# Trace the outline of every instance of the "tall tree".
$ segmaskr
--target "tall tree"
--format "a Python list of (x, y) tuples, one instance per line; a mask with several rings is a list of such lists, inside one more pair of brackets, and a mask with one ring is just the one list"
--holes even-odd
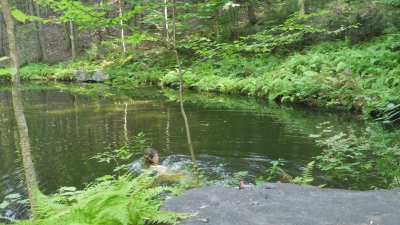
[(124, 4), (123, 0), (118, 0), (118, 4), (120, 20), (121, 34), (121, 40), (123, 52), (125, 54), (127, 50), (126, 47), (125, 35), (124, 22), (123, 15), (124, 17), (124, 11), (123, 13), (124, 8)]
[(168, 14), (168, 0), (164, 0), (164, 25), (165, 39), (168, 43), (169, 40), (169, 31)]
[(247, 11), (248, 19), (250, 24), (253, 25), (257, 23), (256, 8), (255, 0), (248, 0), (247, 5)]
[(300, 16), (304, 16), (306, 14), (305, 5), (305, 0), (298, 0), (299, 10), (299, 14)]
[(24, 114), (24, 110), (21, 98), (20, 84), (19, 67), (19, 60), (17, 47), (16, 42), (15, 23), (11, 13), (11, 8), (8, 0), (0, 0), (1, 6), (1, 11), (2, 11), (6, 26), (8, 41), (11, 63), (13, 73), (12, 100), (13, 104), (13, 108), (17, 126), (19, 137), (19, 144), (21, 152), (25, 176), (25, 181), (27, 186), (31, 207), (32, 212), (32, 217), (35, 218), (36, 207), (38, 188), (34, 167), (31, 155), (31, 148), (30, 144), (28, 128)]
[(71, 20), (68, 22), (69, 26), (69, 33), (70, 41), (71, 51), (71, 55), (72, 59), (75, 59), (77, 54), (76, 51), (75, 33), (75, 29), (74, 24), (72, 20)]
[(182, 116), (184, 120), (186, 134), (187, 140), (188, 145), (194, 167), (197, 167), (196, 159), (192, 141), (190, 128), (188, 119), (187, 115), (185, 111), (183, 100), (183, 73), (181, 65), (181, 61), (179, 55), (177, 47), (176, 32), (177, 27), (176, 24), (176, 14), (177, 10), (176, 4), (176, 0), (172, 0), (173, 4), (173, 14), (172, 18), (173, 28), (173, 37), (172, 44), (173, 50), (175, 54), (178, 71), (179, 79), (179, 96), (180, 108)]
[[(43, 60), (45, 56), (44, 52), (45, 50), (44, 42), (45, 43), (42, 33), (43, 29), (42, 28), (42, 24), (36, 21), (33, 21), (33, 24), (36, 30), (37, 39), (38, 43), (38, 47), (39, 61)], [(27, 3), (29, 6), (29, 12), (31, 16), (35, 16), (40, 17), (41, 15), (39, 5), (38, 5), (33, 1), (35, 0), (26, 0), (28, 1)]]
[(11, 61), (13, 72), (13, 76), (12, 78), (14, 83), (19, 84), (20, 80), (19, 73), (19, 63), (18, 52), (16, 42), (15, 22), (11, 14), (11, 9), (8, 0), (2, 0), (0, 1), (1, 5), (1, 8), (6, 27), (6, 31), (8, 40), (9, 53)]

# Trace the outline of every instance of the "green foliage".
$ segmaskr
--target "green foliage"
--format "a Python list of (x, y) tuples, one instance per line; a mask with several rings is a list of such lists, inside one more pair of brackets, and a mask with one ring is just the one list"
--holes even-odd
[[(174, 192), (178, 189), (170, 187), (160, 187), (154, 186), (155, 177), (144, 174), (136, 178), (128, 176), (121, 176), (117, 178), (109, 177), (103, 177), (80, 192), (65, 188), (58, 193), (48, 197), (43, 195), (39, 198), (38, 207), (38, 211), (39, 219), (27, 224), (48, 225), (58, 224), (60, 225), (83, 224), (101, 224), (126, 225), (135, 224), (139, 225), (152, 224), (175, 224), (180, 219), (186, 216), (160, 210), (160, 205), (163, 194)], [(19, 224), (26, 224), (26, 222), (20, 222)]]
[(314, 181), (314, 174), (313, 176), (315, 162), (313, 161), (307, 164), (303, 171), (301, 176), (294, 177), (294, 178), (290, 175), (283, 169), (284, 163), (284, 161), (280, 160), (273, 160), (275, 161), (271, 161), (271, 167), (270, 167), (266, 170), (266, 174), (265, 177), (262, 177), (258, 178), (258, 181), (265, 181), (263, 180), (275, 182), (276, 181), (287, 183), (292, 183), (302, 185), (311, 185)]
[(11, 79), (12, 73), (11, 68), (0, 68), (0, 78), (9, 79)]
[(288, 173), (287, 174), (283, 168), (282, 168), (284, 164), (284, 161), (280, 160), (273, 160), (275, 161), (271, 161), (271, 167), (266, 170), (266, 175), (265, 180), (270, 181), (274, 181), (287, 182), (285, 183), (292, 181), (293, 179)]
[(129, 168), (129, 163), (131, 163), (135, 156), (142, 155), (145, 149), (150, 146), (148, 140), (143, 133), (138, 133), (134, 138), (130, 140), (128, 144), (118, 149), (113, 150), (108, 152), (105, 152), (97, 154), (90, 159), (96, 160), (101, 163), (105, 163), (109, 164), (111, 163), (115, 163), (115, 167), (114, 172), (127, 172)]
[(50, 66), (46, 64), (29, 64), (21, 68), (20, 73), (22, 80), (49, 80), (70, 81), (74, 81), (77, 71), (81, 71), (92, 72), (101, 69), (100, 65), (95, 65), (88, 61), (77, 61), (75, 62), (67, 62), (54, 65)]
[(71, 21), (83, 28), (88, 29), (93, 29), (97, 28), (106, 27), (111, 22), (106, 17), (106, 9), (101, 7), (97, 7), (84, 4), (80, 1), (60, 0), (38, 0), (37, 3), (44, 7), (48, 7), (54, 11), (61, 14), (54, 20), (47, 21), (50, 22), (61, 22), (63, 23)]
[(394, 124), (399, 122), (400, 120), (400, 104), (397, 105), (393, 104), (389, 104), (385, 109), (381, 110), (382, 111), (375, 116), (380, 117), (375, 120), (377, 121), (381, 121), (385, 124)]
[(237, 187), (241, 181), (245, 181), (249, 178), (249, 174), (248, 171), (241, 171), (234, 173), (232, 177), (225, 183), (230, 186)]
[[(335, 134), (333, 127), (325, 125), (321, 127), (322, 131), (321, 134), (312, 136), (323, 149), (322, 154), (316, 157), (316, 167), (330, 178), (329, 183), (331, 185), (343, 184), (347, 187), (357, 189), (386, 188), (400, 187), (400, 146), (397, 140), (393, 139), (383, 132), (378, 132), (372, 129), (367, 128), (362, 134), (355, 134), (352, 130), (347, 133), (342, 133)], [(399, 135), (397, 133), (392, 135)]]
[(343, 32), (343, 30), (334, 30), (332, 31), (307, 24), (305, 21), (312, 19), (310, 18), (326, 16), (324, 12), (317, 14), (311, 14), (304, 17), (300, 17), (294, 16), (288, 19), (282, 24), (273, 27), (267, 30), (251, 35), (242, 38), (242, 44), (244, 45), (239, 47), (247, 52), (254, 53), (269, 53), (276, 50), (281, 49), (289, 50), (294, 48), (299, 45), (304, 44), (305, 39), (310, 35), (320, 35), (332, 33)]
[[(201, 91), (239, 94), (264, 97), (283, 103), (298, 103), (310, 106), (356, 111), (378, 118), (385, 121), (394, 122), (398, 120), (398, 111), (391, 110), (390, 106), (399, 104), (400, 79), (397, 75), (400, 70), (399, 63), (400, 59), (397, 52), (399, 44), (399, 34), (390, 34), (369, 43), (350, 46), (345, 42), (334, 42), (324, 43), (310, 48), (302, 54), (295, 53), (285, 59), (274, 56), (260, 57), (246, 56), (230, 53), (216, 58), (212, 57), (206, 60), (194, 61), (192, 65), (185, 69), (184, 80), (184, 87)], [(114, 86), (124, 89), (129, 89), (135, 86), (142, 85), (160, 84), (161, 86), (178, 87), (179, 80), (173, 64), (172, 56), (166, 51), (161, 51), (157, 53), (146, 54), (140, 53), (123, 57), (119, 56), (111, 56), (95, 61), (84, 60), (50, 66), (42, 64), (30, 64), (21, 69), (22, 79), (69, 80), (74, 79), (74, 74), (79, 70), (92, 71), (103, 69), (112, 77)], [(208, 55), (213, 53), (205, 51), (200, 55)]]
[(396, 7), (400, 7), (400, 1), (398, 0), (381, 0), (379, 1), (385, 4), (389, 4), (388, 5)]
[(310, 161), (306, 166), (301, 176), (296, 177), (292, 180), (292, 184), (293, 183), (301, 185), (309, 185), (313, 183), (314, 181), (313, 171), (314, 172), (315, 161)]
[(14, 18), (18, 21), (24, 23), (29, 20), (29, 16), (28, 16), (21, 11), (17, 9), (13, 9), (11, 13)]
[[(226, 56), (216, 61), (211, 59), (192, 66), (185, 74), (185, 86), (196, 90), (226, 93), (234, 93), (265, 97), (281, 102), (299, 103), (313, 106), (358, 111), (362, 111), (366, 114), (370, 114), (375, 110), (382, 111), (392, 104), (399, 104), (400, 100), (397, 94), (400, 90), (400, 80), (396, 74), (400, 70), (398, 63), (400, 59), (397, 53), (398, 33), (377, 39), (370, 43), (353, 46), (349, 46), (344, 42), (332, 42), (319, 45), (311, 48), (303, 54), (293, 54), (284, 61), (273, 57), (262, 59), (256, 59), (235, 54), (230, 56)], [(161, 80), (164, 86), (177, 86), (178, 79), (174, 71), (165, 75)]]

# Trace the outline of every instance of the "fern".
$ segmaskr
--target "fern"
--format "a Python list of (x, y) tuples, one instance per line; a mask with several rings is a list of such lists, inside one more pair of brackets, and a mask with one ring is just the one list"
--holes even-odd
[[(97, 183), (91, 185), (81, 192), (77, 192), (76, 196), (74, 196), (75, 202), (71, 203), (58, 203), (59, 195), (50, 196), (40, 195), (39, 202), (38, 212), (40, 219), (34, 222), (27, 224), (38, 225), (78, 225), (90, 224), (109, 225), (144, 225), (149, 223), (176, 224), (179, 219), (186, 216), (170, 212), (159, 211), (162, 200), (162, 195), (167, 192), (175, 192), (174, 187), (154, 187), (156, 177), (152, 177), (147, 174), (144, 174), (136, 178), (129, 176), (122, 176), (115, 179), (105, 179)], [(28, 221), (24, 221), (19, 224), (26, 224)]]
[(308, 185), (312, 183), (314, 181), (313, 174), (314, 169), (315, 165), (315, 161), (312, 161), (308, 163), (303, 172), (301, 176), (295, 177), (292, 181), (292, 183), (303, 185)]

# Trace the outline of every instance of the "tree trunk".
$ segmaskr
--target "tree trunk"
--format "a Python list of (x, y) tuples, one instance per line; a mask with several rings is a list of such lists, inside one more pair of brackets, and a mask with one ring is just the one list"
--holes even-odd
[(128, 103), (126, 103), (124, 104), (124, 108), (123, 125), (124, 132), (125, 144), (127, 145), (129, 141), (128, 132), (128, 125), (127, 121), (128, 115)]
[(76, 57), (76, 51), (75, 34), (74, 25), (72, 21), (69, 21), (69, 27), (70, 37), (71, 49), (71, 53), (72, 59), (75, 59)]
[(4, 39), (5, 39), (3, 35), (3, 16), (1, 13), (0, 18), (0, 54), (2, 55), (6, 55), (4, 45)]
[[(173, 47), (175, 54), (178, 71), (179, 79), (179, 96), (180, 108), (182, 116), (184, 121), (187, 140), (188, 145), (194, 167), (197, 168), (197, 164), (191, 136), (191, 133), (188, 118), (184, 108), (183, 99), (183, 72), (181, 67), (181, 63), (179, 55), (176, 44), (176, 38), (174, 34), (173, 45)], [(173, 33), (176, 34), (176, 0), (173, 0)]]
[(37, 205), (37, 198), (39, 190), (31, 154), (31, 149), (28, 128), (25, 117), (20, 88), (18, 83), (18, 85), (13, 85), (12, 90), (12, 96), (13, 108), (17, 126), (19, 137), (19, 143), (22, 157), (22, 161), (25, 175), (25, 181), (27, 186), (28, 194), (30, 201), (31, 210), (32, 214), (32, 219), (36, 219)]
[(305, 9), (305, 0), (298, 0), (299, 10), (299, 14), (300, 16), (304, 16), (306, 14)]
[[(43, 27), (41, 23), (39, 22), (34, 22), (35, 27), (37, 32), (37, 36), (39, 44), (39, 60), (41, 61), (46, 58), (45, 51), (46, 50), (44, 36), (43, 38), (42, 32), (43, 34)], [(41, 18), (40, 8), (41, 7), (32, 0), (31, 1), (32, 7), (34, 10), (35, 11), (31, 14)]]
[(8, 0), (0, 0), (2, 13), (5, 21), (8, 40), (9, 53), (12, 65), (11, 64), (13, 71), (13, 76), (12, 78), (14, 83), (19, 84), (20, 80), (19, 71), (19, 60), (17, 47), (16, 43), (15, 24), (14, 20), (11, 14), (11, 9)]
[(257, 23), (256, 8), (254, 0), (249, 0), (248, 4), (247, 5), (247, 11), (248, 19), (250, 24), (253, 25)]
[(7, 31), (8, 40), (11, 62), (13, 69), (13, 77), (12, 98), (14, 113), (16, 121), (19, 137), (19, 144), (21, 152), (25, 176), (25, 180), (27, 187), (31, 206), (32, 216), (33, 220), (36, 217), (35, 212), (37, 212), (36, 208), (37, 198), (38, 191), (39, 191), (31, 155), (31, 148), (30, 144), (28, 128), (24, 114), (24, 110), (21, 98), (20, 86), (19, 67), (19, 61), (17, 49), (16, 45), (15, 24), (11, 14), (11, 9), (8, 0), (0, 0), (2, 13), (3, 13)]
[(120, 19), (121, 17), (120, 21), (121, 33), (121, 38), (123, 53), (125, 54), (127, 50), (126, 50), (125, 33), (124, 27), (123, 14), (123, 6), (124, 8), (123, 0), (118, 0), (119, 13)]
[(169, 39), (169, 32), (168, 15), (168, 0), (164, 0), (164, 23), (165, 41), (167, 41), (168, 43)]
[(172, 20), (173, 29), (172, 34), (173, 32), (173, 43), (175, 50), (176, 48), (176, 0), (173, 0), (172, 14), (173, 22)]

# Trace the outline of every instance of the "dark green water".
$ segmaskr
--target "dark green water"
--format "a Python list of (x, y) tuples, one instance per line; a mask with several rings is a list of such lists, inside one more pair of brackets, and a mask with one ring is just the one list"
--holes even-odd
[[(178, 105), (174, 100), (177, 94), (173, 91), (161, 91), (154, 89), (139, 89), (114, 95), (108, 92), (95, 90), (90, 97), (85, 95), (73, 94), (65, 90), (34, 85), (29, 85), (22, 94), (32, 147), (32, 153), (41, 189), (48, 194), (63, 186), (75, 186), (80, 187), (96, 178), (112, 171), (111, 166), (103, 165), (88, 159), (95, 154), (122, 146), (129, 138), (143, 131), (151, 140), (155, 148), (159, 149), (166, 165), (178, 168), (190, 160), (183, 122)], [(261, 104), (249, 98), (233, 98), (209, 95), (187, 94), (186, 109), (189, 118), (195, 150), (200, 166), (209, 177), (223, 179), (238, 171), (248, 171), (254, 175), (261, 175), (269, 165), (270, 160), (285, 159), (286, 169), (294, 174), (300, 173), (303, 166), (319, 153), (319, 149), (308, 136), (316, 131), (316, 126), (320, 123), (329, 121), (338, 127), (357, 126), (349, 116)], [(12, 192), (23, 190), (20, 158), (16, 146), (16, 133), (9, 87), (0, 85), (0, 196)], [(74, 86), (61, 86), (65, 89), (81, 90)]]

